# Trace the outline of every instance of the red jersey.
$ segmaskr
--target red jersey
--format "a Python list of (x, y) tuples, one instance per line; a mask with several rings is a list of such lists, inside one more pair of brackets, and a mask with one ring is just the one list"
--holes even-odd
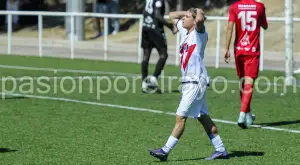
[(234, 44), (235, 52), (235, 54), (254, 55), (260, 55), (260, 27), (263, 26), (267, 26), (268, 23), (267, 23), (264, 4), (257, 2), (254, 0), (241, 0), (237, 2), (236, 2), (230, 6), (229, 13), (229, 22), (235, 22), (236, 32), (236, 36)]

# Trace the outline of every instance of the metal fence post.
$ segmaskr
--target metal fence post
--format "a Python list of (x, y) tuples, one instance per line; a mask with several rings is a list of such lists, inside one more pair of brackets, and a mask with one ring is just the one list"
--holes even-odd
[(74, 25), (75, 27), (74, 23), (75, 23), (74, 19), (74, 15), (71, 15), (71, 32), (70, 36), (71, 44), (70, 43), (71, 47), (70, 45), (71, 49), (71, 59), (74, 59), (74, 30), (75, 32)]
[(285, 9), (286, 7), (285, 14), (286, 17), (285, 22), (285, 38), (286, 50), (285, 54), (286, 58), (285, 68), (285, 74), (286, 78), (285, 80), (285, 84), (289, 86), (289, 85), (293, 85), (293, 4), (292, 0), (285, 0)]
[(8, 46), (7, 53), (10, 54), (11, 54), (12, 42), (12, 14), (8, 14), (8, 27), (7, 31), (8, 29), (7, 34)]
[(108, 52), (108, 19), (106, 16), (104, 19), (104, 60), (106, 61), (108, 57), (107, 58)]
[(42, 44), (43, 40), (43, 16), (39, 14), (38, 17), (38, 40), (39, 44), (38, 42), (39, 48), (39, 55), (41, 58), (43, 54), (42, 50), (43, 50)]
[(260, 44), (260, 64), (259, 68), (260, 66), (260, 71), (263, 71), (264, 69), (264, 30), (262, 27), (261, 29)]
[(216, 61), (215, 68), (219, 68), (219, 64), (220, 52), (220, 45), (221, 31), (221, 24), (220, 20), (217, 20), (217, 31), (216, 46)]

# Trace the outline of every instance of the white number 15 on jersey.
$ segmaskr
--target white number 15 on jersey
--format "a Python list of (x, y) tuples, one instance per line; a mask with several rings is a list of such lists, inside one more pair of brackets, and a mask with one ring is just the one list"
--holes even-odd
[(257, 20), (255, 16), (257, 15), (257, 11), (241, 11), (238, 15), (238, 19), (241, 19), (241, 23), (242, 29), (243, 31), (247, 30), (248, 31), (252, 31), (256, 30), (257, 24)]

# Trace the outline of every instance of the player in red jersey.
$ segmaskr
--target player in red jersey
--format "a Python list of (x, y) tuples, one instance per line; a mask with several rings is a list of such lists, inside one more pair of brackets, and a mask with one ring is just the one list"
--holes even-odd
[(234, 25), (235, 25), (236, 33), (234, 45), (234, 49), (235, 59), (237, 74), (240, 80), (241, 84), (240, 96), (241, 98), (241, 104), (240, 115), (238, 121), (239, 126), (245, 129), (249, 125), (253, 124), (254, 117), (250, 111), (250, 106), (252, 95), (254, 81), (258, 77), (260, 56), (260, 29), (261, 27), (266, 30), (268, 28), (268, 24), (266, 19), (265, 8), (264, 4), (257, 2), (254, 0), (241, 0), (232, 4), (229, 9), (229, 19), (228, 23), (226, 41), (225, 52), (224, 59), (227, 64), (230, 60), (230, 54), (229, 49)]

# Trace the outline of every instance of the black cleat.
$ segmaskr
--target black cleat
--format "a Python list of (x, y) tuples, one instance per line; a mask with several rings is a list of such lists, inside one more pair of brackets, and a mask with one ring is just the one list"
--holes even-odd
[(168, 154), (166, 153), (160, 148), (160, 149), (153, 150), (151, 149), (148, 150), (151, 156), (155, 157), (156, 158), (160, 159), (160, 161), (167, 161), (168, 157)]

